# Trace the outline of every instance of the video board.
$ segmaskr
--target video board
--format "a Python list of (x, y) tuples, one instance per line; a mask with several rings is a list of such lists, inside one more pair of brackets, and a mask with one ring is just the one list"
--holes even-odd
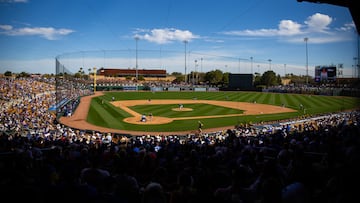
[(253, 75), (251, 74), (231, 74), (230, 72), (229, 77), (229, 88), (231, 89), (248, 90), (252, 90), (253, 88)]
[(336, 70), (336, 66), (316, 66), (315, 69), (315, 82), (332, 82), (336, 81), (337, 72)]

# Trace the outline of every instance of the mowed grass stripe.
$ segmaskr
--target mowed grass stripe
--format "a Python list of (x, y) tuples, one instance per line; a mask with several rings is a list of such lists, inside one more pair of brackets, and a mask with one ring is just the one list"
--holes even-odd
[(253, 103), (255, 101), (257, 103), (263, 103), (263, 102), (266, 98), (268, 93), (259, 93), (255, 94), (256, 97), (250, 101), (249, 102)]
[(145, 114), (146, 115), (150, 113), (152, 113), (155, 117), (155, 115), (157, 116), (162, 115), (167, 116), (171, 115), (170, 109), (173, 108), (175, 108), (175, 105), (161, 105), (161, 107), (158, 105), (137, 105), (135, 106), (130, 106), (129, 108), (141, 114)]
[(244, 95), (240, 92), (235, 92), (237, 93), (231, 92), (230, 93), (226, 93), (225, 100), (234, 101), (241, 101), (242, 95)]
[(329, 98), (323, 97), (321, 98), (320, 98), (322, 103), (325, 105), (335, 105), (340, 107), (342, 105), (342, 101), (338, 99), (334, 98)]
[[(100, 122), (104, 124), (104, 127), (110, 127), (114, 125), (118, 125), (119, 121), (122, 117), (118, 114), (115, 115), (117, 116), (112, 116), (115, 114), (113, 110), (114, 109), (109, 109), (108, 107), (100, 105), (96, 100), (92, 100), (91, 103), (90, 112), (89, 110), (90, 118), (92, 119), (86, 119), (90, 122), (94, 120), (98, 122)], [(103, 109), (106, 111), (101, 111), (101, 109)]]
[(287, 98), (286, 99), (285, 94), (279, 94), (279, 98), (281, 105), (284, 104), (286, 108), (287, 107), (289, 106), (289, 102)]
[(214, 100), (214, 96), (216, 98), (215, 96), (217, 95), (211, 94), (198, 94), (197, 97), (198, 95), (198, 99), (205, 100)]
[(340, 106), (335, 102), (334, 101), (331, 97), (321, 96), (317, 96), (315, 99), (313, 96), (309, 96), (306, 105), (311, 107), (307, 107), (305, 108), (310, 108), (314, 109), (314, 111), (320, 112), (323, 110), (321, 109), (326, 109), (330, 106), (333, 108), (338, 109), (336, 110), (340, 109)]
[(197, 107), (200, 109), (202, 109), (197, 113), (200, 115), (222, 115), (233, 114), (242, 113), (239, 110), (225, 107), (213, 105), (205, 105), (205, 108), (204, 108), (201, 106)]
[[(328, 106), (324, 104), (321, 100), (322, 100), (322, 96), (314, 96), (306, 95), (302, 97), (300, 96), (302, 95), (297, 95), (298, 100), (302, 103), (304, 107), (307, 112), (310, 110), (314, 113), (318, 113), (322, 112), (327, 109), (328, 109)], [(331, 107), (334, 108), (334, 106)]]
[(254, 93), (244, 93), (244, 95), (243, 93), (241, 97), (243, 98), (239, 101), (250, 102), (251, 102), (251, 103), (258, 100), (261, 95), (262, 94)]
[(96, 105), (92, 105), (94, 104), (90, 105), (89, 111), (88, 113), (87, 122), (100, 125), (103, 126), (107, 126), (107, 120), (102, 117), (100, 112), (100, 108), (97, 108)]
[(269, 101), (265, 103), (273, 105), (278, 105), (276, 103), (276, 99), (275, 99), (279, 93), (273, 93), (269, 94), (269, 98), (268, 96)]
[(338, 99), (330, 100), (326, 98), (328, 97), (323, 97), (321, 101), (323, 103), (323, 107), (325, 108), (329, 108), (329, 106), (333, 106), (331, 107), (342, 110), (345, 106), (353, 105), (355, 106), (359, 106), (358, 104), (360, 103), (357, 103), (352, 100), (351, 101), (349, 104), (344, 104), (344, 100), (347, 100), (347, 98), (343, 97), (344, 98), (340, 97)]
[(282, 102), (281, 101), (281, 96), (280, 98), (281, 94), (279, 92), (277, 96), (274, 95), (274, 97), (273, 95), (274, 105), (281, 106)]
[(330, 105), (334, 104), (333, 103), (332, 99), (329, 97), (319, 96), (315, 97), (311, 96), (308, 96), (307, 100), (310, 106), (311, 104), (312, 106), (312, 108), (320, 107)]
[(342, 104), (342, 106), (346, 107), (347, 106), (354, 106), (359, 107), (360, 102), (360, 98), (356, 98), (356, 100), (353, 100), (353, 98), (347, 97), (340, 97), (339, 99), (341, 100)]
[[(214, 95), (210, 95), (212, 96), (207, 98), (210, 98), (212, 100), (225, 100), (226, 96), (224, 93), (224, 95), (220, 94), (212, 94)], [(204, 96), (203, 98), (205, 99)]]
[[(104, 104), (101, 104), (104, 108), (108, 109), (110, 111), (108, 111), (111, 115), (112, 117), (117, 118), (119, 117), (124, 118), (131, 116), (131, 114), (129, 114), (129, 113), (125, 111), (120, 108), (116, 107), (108, 102), (104, 102)], [(100, 103), (97, 101), (99, 105), (100, 105)]]
[(314, 108), (312, 107), (317, 106), (321, 104), (316, 100), (312, 101), (308, 99), (311, 97), (304, 95), (294, 95), (294, 97), (298, 102), (298, 107), (301, 105), (299, 104), (303, 105), (304, 108)]
[(293, 96), (296, 94), (285, 94), (285, 98), (287, 99), (287, 104), (289, 105), (286, 105), (290, 108), (297, 109), (298, 111), (300, 103), (299, 102), (296, 98), (296, 97)]
[(269, 93), (262, 93), (264, 94), (260, 94), (259, 98), (256, 99), (257, 104), (258, 103), (267, 104), (271, 104), (270, 101), (271, 94)]

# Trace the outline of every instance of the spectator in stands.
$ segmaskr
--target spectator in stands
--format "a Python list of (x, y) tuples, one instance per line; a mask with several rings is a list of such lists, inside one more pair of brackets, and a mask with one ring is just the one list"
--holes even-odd
[(154, 182), (150, 182), (152, 183), (147, 184), (143, 192), (142, 199), (142, 203), (166, 203), (168, 202), (167, 197), (164, 191), (162, 186), (158, 183)]

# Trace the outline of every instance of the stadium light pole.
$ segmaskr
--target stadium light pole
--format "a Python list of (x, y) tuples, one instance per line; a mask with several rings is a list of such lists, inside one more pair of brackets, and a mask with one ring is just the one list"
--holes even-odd
[(182, 41), (184, 42), (185, 48), (184, 54), (185, 56), (185, 85), (187, 82), (187, 74), (186, 76), (187, 72), (187, 66), (186, 62), (187, 64), (186, 57), (186, 50), (188, 41), (186, 40)]
[(253, 74), (253, 57), (250, 57), (251, 63), (251, 74)]
[(96, 67), (93, 67), (94, 74), (93, 72), (94, 80), (94, 94), (96, 91), (96, 75), (97, 75), (96, 71)]
[(198, 77), (197, 68), (198, 64), (196, 63), (198, 62), (196, 58), (194, 62), (195, 62), (195, 84), (197, 84)]
[(357, 74), (357, 62), (358, 58), (356, 57), (353, 58), (354, 62), (354, 68), (352, 72), (353, 72), (353, 77), (356, 78), (357, 76), (356, 72)]
[(284, 77), (286, 77), (286, 64), (284, 64)]
[(134, 36), (136, 37), (134, 38), (136, 42), (136, 68), (135, 66), (136, 70), (136, 75), (135, 73), (136, 83), (138, 80), (138, 45), (139, 37), (138, 36)]
[(271, 61), (273, 60), (269, 59), (268, 58), (269, 64), (269, 70), (271, 70)]
[(308, 84), (308, 48), (307, 44), (308, 40), (308, 37), (305, 37), (304, 39), (306, 47), (306, 84)]

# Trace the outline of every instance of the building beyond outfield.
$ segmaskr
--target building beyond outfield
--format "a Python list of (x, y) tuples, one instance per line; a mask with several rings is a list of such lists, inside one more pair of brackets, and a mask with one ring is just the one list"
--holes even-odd
[(166, 70), (160, 69), (117, 69), (101, 68), (97, 70), (97, 74), (98, 76), (113, 77), (129, 77), (127, 76), (134, 77), (139, 76), (157, 78), (165, 78), (167, 75)]

